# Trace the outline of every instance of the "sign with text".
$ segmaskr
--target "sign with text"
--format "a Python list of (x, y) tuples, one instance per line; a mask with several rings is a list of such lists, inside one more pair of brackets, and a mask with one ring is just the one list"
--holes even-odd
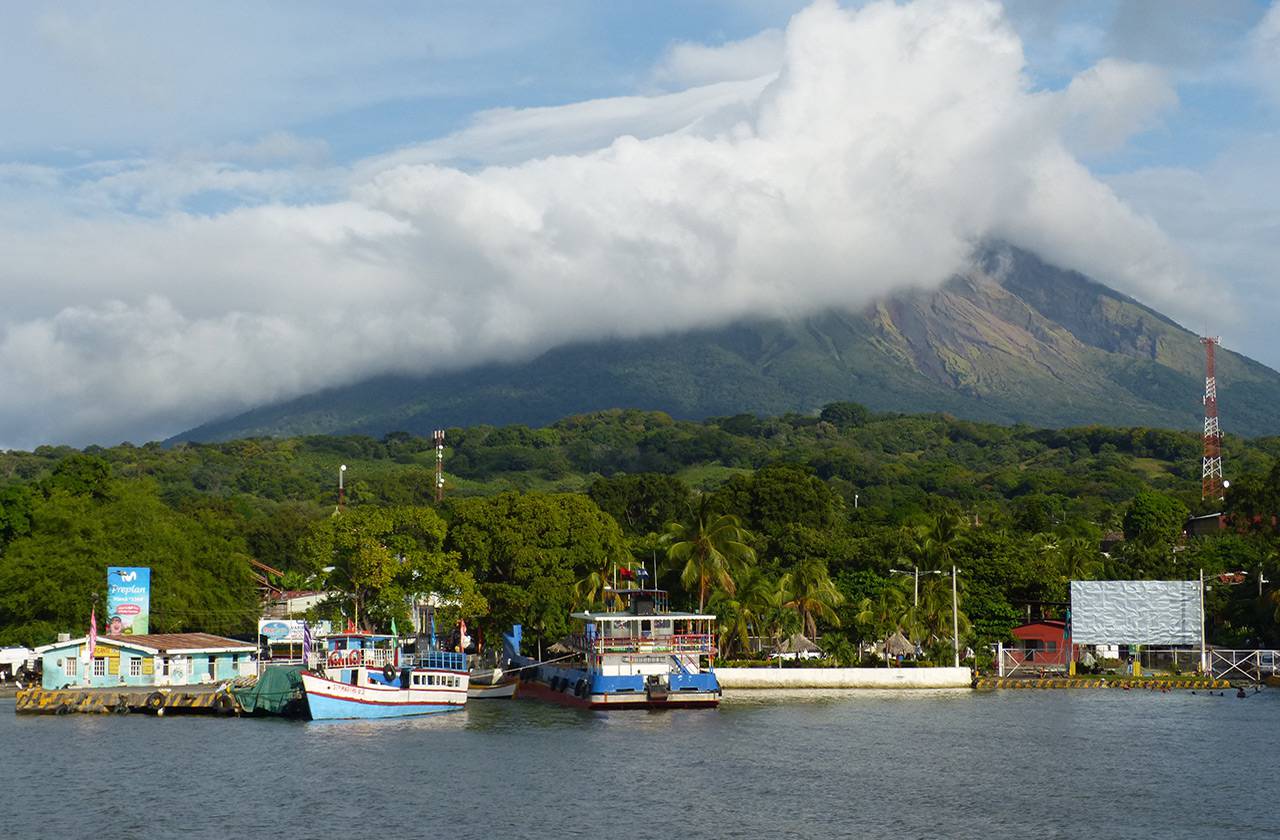
[(139, 567), (109, 567), (107, 571), (108, 582), (106, 628), (106, 635), (141, 635), (149, 632), (150, 569)]

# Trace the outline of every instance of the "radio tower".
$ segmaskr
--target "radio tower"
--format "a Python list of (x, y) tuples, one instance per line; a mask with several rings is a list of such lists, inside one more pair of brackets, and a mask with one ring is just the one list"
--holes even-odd
[(1202, 500), (1220, 500), (1224, 499), (1221, 448), (1221, 433), (1219, 422), (1216, 389), (1215, 360), (1215, 349), (1221, 341), (1216, 337), (1204, 337), (1199, 340), (1205, 346), (1206, 356), (1206, 372), (1204, 406), (1204, 421), (1202, 479)]
[(444, 430), (435, 430), (433, 433), (433, 439), (435, 444), (436, 452), (435, 495), (435, 501), (438, 503), (442, 502), (444, 493), (443, 460), (444, 458), (444, 443), (445, 435)]

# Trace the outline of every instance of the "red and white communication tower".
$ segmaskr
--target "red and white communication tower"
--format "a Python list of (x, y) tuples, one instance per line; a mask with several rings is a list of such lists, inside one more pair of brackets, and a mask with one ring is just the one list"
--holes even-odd
[(1206, 372), (1204, 406), (1204, 422), (1202, 476), (1202, 500), (1222, 500), (1224, 496), (1224, 485), (1222, 469), (1221, 446), (1222, 435), (1219, 422), (1216, 388), (1215, 350), (1221, 341), (1218, 337), (1204, 337), (1199, 340), (1206, 348)]
[(433, 440), (435, 445), (436, 453), (435, 494), (435, 499), (438, 504), (443, 500), (444, 490), (443, 462), (444, 456), (444, 443), (445, 435), (444, 430), (435, 430), (433, 433)]

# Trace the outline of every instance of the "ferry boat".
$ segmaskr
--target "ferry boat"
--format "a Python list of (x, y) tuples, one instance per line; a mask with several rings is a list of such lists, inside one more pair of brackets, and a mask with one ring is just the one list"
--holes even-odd
[(621, 608), (616, 611), (574, 613), (571, 617), (583, 623), (582, 631), (565, 641), (572, 652), (565, 660), (542, 662), (520, 655), (521, 628), (518, 624), (503, 638), (508, 658), (521, 669), (520, 697), (534, 697), (570, 706), (595, 709), (655, 709), (716, 707), (722, 694), (712, 666), (703, 671), (700, 659), (705, 656), (711, 664), (716, 651), (715, 615), (673, 612), (668, 609), (668, 593), (657, 589), (609, 590)]
[(316, 669), (301, 672), (302, 692), (311, 720), (389, 718), (461, 710), (467, 701), (469, 675), (464, 654), (432, 650), (423, 653), (405, 652), (393, 636), (349, 632), (329, 636)]

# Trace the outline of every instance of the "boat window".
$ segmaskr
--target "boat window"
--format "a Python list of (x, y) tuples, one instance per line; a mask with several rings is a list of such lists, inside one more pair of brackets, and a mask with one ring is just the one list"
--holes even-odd
[(358, 685), (359, 679), (359, 668), (352, 668), (350, 672), (351, 673), (350, 682), (351, 685)]

